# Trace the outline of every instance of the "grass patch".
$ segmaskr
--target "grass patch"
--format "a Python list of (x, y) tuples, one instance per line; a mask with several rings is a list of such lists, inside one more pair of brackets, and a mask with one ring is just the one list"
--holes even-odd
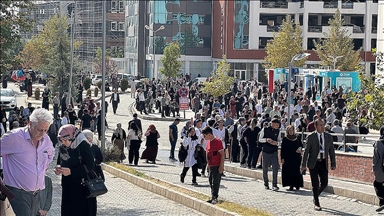
[[(111, 162), (108, 165), (127, 172), (131, 174), (139, 177), (153, 182), (160, 185), (173, 190), (198, 199), (204, 201), (208, 200), (211, 197), (201, 193), (200, 193), (172, 184), (163, 181), (146, 175), (146, 174), (128, 166)], [(256, 208), (249, 207), (236, 203), (223, 200), (219, 200), (217, 206), (231, 212), (246, 216), (256, 216), (254, 215), (263, 216), (270, 216), (271, 214), (265, 211), (256, 209)]]

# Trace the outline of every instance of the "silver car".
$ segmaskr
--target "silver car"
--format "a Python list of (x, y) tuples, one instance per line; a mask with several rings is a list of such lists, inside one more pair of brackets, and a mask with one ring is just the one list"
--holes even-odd
[(18, 106), (17, 105), (15, 92), (11, 89), (0, 89), (0, 105), (4, 107), (5, 110), (9, 110), (13, 109)]

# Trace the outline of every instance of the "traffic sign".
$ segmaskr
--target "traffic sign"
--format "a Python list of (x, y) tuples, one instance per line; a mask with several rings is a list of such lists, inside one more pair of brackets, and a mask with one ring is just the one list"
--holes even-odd
[(188, 110), (189, 108), (188, 98), (186, 97), (180, 97), (179, 100), (179, 106), (180, 110)]
[(183, 87), (179, 89), (179, 93), (180, 97), (187, 97), (188, 95), (188, 89)]

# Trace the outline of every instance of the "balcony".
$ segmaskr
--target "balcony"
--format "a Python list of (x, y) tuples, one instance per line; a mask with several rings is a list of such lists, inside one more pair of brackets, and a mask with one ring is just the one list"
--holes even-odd
[(353, 9), (354, 4), (352, 3), (354, 2), (343, 2), (341, 6), (342, 9)]
[(321, 34), (322, 30), (322, 26), (308, 26), (308, 32), (318, 32), (319, 33), (320, 32)]
[(377, 27), (372, 27), (372, 29), (371, 33), (377, 33)]
[(263, 8), (286, 8), (287, 10), (288, 6), (288, 3), (286, 2), (260, 2), (260, 7)]
[(267, 26), (267, 32), (279, 32), (280, 28), (280, 26)]
[(323, 7), (324, 8), (337, 8), (338, 6), (338, 2), (324, 2)]

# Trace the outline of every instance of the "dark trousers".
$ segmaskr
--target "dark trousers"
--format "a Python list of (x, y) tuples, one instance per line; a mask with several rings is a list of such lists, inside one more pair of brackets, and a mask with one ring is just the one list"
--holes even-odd
[[(192, 183), (196, 183), (196, 178), (198, 171), (198, 167), (197, 163), (193, 165), (192, 168)], [(190, 167), (184, 167), (181, 174), (184, 178), (185, 177)]]
[(279, 164), (278, 163), (278, 157), (277, 152), (270, 153), (262, 152), (263, 166), (262, 165), (263, 171), (263, 175), (264, 185), (267, 186), (269, 185), (268, 174), (268, 170), (270, 162), (272, 164), (273, 178), (272, 182), (273, 186), (277, 186), (277, 182), (278, 168)]
[(161, 116), (164, 117), (165, 117), (166, 113), (166, 106), (162, 106), (161, 109), (162, 107), (161, 112)]
[(11, 207), (12, 205), (13, 210), (16, 215), (27, 216), (31, 216), (36, 215), (36, 214), (40, 208), (39, 203), (39, 197), (38, 192), (34, 194), (33, 192), (28, 192), (21, 189), (16, 188), (8, 186), (7, 186), (11, 192), (15, 195), (14, 199), (10, 201)]
[(241, 140), (240, 143), (242, 150), (241, 160), (240, 162), (241, 164), (245, 164), (246, 162), (246, 160), (248, 156), (248, 148), (247, 143), (243, 140)]
[(250, 144), (252, 145), (248, 145), (249, 150), (249, 154), (247, 162), (247, 165), (252, 167), (255, 168), (260, 154), (262, 150), (262, 149), (257, 147), (256, 144)]
[(238, 159), (239, 148), (239, 144), (237, 139), (233, 139), (232, 148), (231, 156), (232, 158), (232, 162), (239, 162)]
[[(326, 168), (326, 160), (324, 159), (321, 161), (317, 161), (315, 167), (312, 169), (310, 169), (310, 176), (312, 185), (312, 189), (315, 205), (320, 205), (319, 200), (319, 196), (323, 190), (327, 187), (328, 183), (328, 171)], [(320, 183), (319, 181), (320, 179)]]
[(139, 157), (140, 141), (138, 140), (132, 140), (130, 141), (129, 156), (129, 163), (132, 163), (134, 160), (134, 164), (137, 165), (138, 163)]
[(379, 200), (379, 205), (382, 206), (384, 205), (384, 182), (377, 182), (376, 179), (373, 183), (376, 194)]
[(113, 113), (116, 114), (116, 111), (118, 106), (118, 102), (117, 101), (113, 101), (112, 104), (113, 109)]
[(169, 158), (174, 159), (174, 153), (176, 145), (176, 141), (177, 143), (176, 138), (174, 141), (170, 141), (171, 147), (170, 154)]
[(57, 104), (54, 104), (53, 107), (53, 114), (54, 112), (53, 116), (55, 120), (58, 114), (59, 108)]
[(144, 113), (147, 113), (145, 109), (145, 102), (143, 101), (139, 101), (139, 108), (141, 115), (144, 110)]
[(209, 167), (209, 182), (211, 189), (211, 193), (212, 199), (216, 199), (218, 198), (218, 194), (221, 180), (221, 174), (219, 171), (219, 166), (215, 166), (213, 167)]

